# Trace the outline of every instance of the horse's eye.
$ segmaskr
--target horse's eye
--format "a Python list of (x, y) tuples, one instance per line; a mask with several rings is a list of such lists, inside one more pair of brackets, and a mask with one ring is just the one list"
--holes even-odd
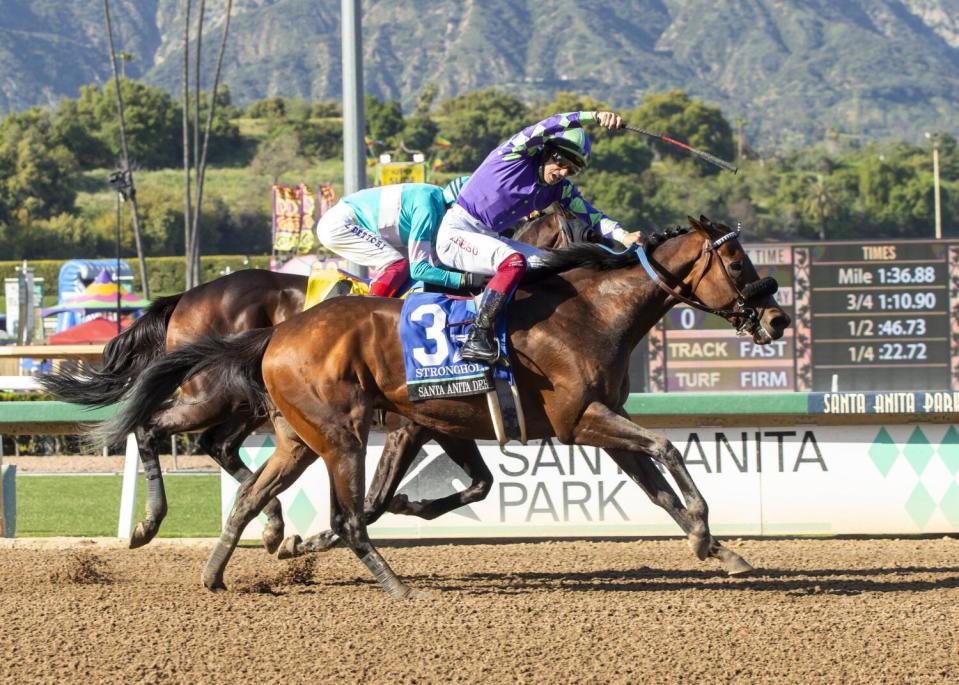
[(734, 261), (729, 264), (730, 271), (737, 272), (741, 272), (743, 268), (743, 263), (739, 261)]

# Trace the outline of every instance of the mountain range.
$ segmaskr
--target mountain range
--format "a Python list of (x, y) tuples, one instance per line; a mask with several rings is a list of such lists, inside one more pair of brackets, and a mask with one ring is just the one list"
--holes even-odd
[[(441, 99), (491, 85), (529, 100), (546, 100), (558, 91), (576, 91), (627, 109), (640, 104), (645, 93), (680, 88), (721, 107), (730, 120), (742, 119), (751, 140), (759, 146), (798, 144), (821, 139), (830, 128), (849, 136), (893, 138), (919, 143), (925, 130), (959, 131), (959, 0), (365, 0), (362, 4), (365, 90), (382, 98), (397, 99), (409, 110), (425, 84), (435, 84)], [(301, 96), (314, 101), (338, 99), (341, 85), (339, 0), (234, 0), (223, 78), (238, 105), (273, 95)], [(103, 83), (111, 77), (102, 3), (89, 0), (0, 0), (0, 113), (77, 96), (82, 84)], [(178, 94), (182, 88), (185, 0), (110, 0), (115, 46), (133, 58), (122, 65), (125, 73)], [(224, 22), (226, 0), (207, 0), (202, 46), (205, 80), (211, 80)], [(191, 0), (194, 19), (202, 0)]]

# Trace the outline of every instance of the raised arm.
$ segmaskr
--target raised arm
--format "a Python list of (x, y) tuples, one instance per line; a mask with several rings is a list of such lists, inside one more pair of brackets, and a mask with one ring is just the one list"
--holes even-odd
[(549, 139), (556, 136), (569, 128), (582, 128), (582, 122), (595, 120), (598, 112), (592, 111), (582, 111), (557, 114), (524, 129), (509, 139), (501, 148), (504, 153), (504, 159), (511, 159), (536, 154)]

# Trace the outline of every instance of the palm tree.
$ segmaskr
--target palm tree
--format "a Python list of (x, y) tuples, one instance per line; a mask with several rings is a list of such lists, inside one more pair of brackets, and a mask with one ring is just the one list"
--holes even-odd
[(805, 215), (813, 217), (819, 225), (819, 240), (826, 240), (826, 222), (836, 216), (839, 207), (830, 186), (821, 174), (817, 174), (817, 180), (813, 183), (809, 187), (802, 204), (802, 210)]
[[(149, 299), (150, 295), (148, 275), (142, 244), (135, 187), (133, 181), (133, 173), (130, 163), (125, 128), (124, 106), (121, 88), (121, 83), (117, 66), (117, 56), (114, 46), (112, 32), (112, 26), (108, 0), (104, 0), (105, 21), (108, 38), (111, 64), (115, 87), (118, 112), (123, 171), (125, 183), (124, 199), (129, 199), (131, 203), (134, 237), (140, 269), (141, 287), (144, 297)], [(116, 280), (119, 284), (119, 272)]]

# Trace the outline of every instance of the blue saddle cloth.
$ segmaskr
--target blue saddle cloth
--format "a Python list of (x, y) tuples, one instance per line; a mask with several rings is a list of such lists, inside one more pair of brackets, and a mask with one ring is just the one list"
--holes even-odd
[[(472, 299), (453, 298), (441, 293), (412, 293), (404, 300), (399, 331), (403, 349), (408, 393), (411, 400), (466, 396), (485, 393), (493, 389), (493, 372), (512, 383), (512, 372), (508, 365), (498, 364), (492, 369), (486, 363), (462, 360), (461, 347), (476, 315), (476, 306)], [(505, 318), (501, 316), (497, 327), (502, 359), (507, 358)]]

